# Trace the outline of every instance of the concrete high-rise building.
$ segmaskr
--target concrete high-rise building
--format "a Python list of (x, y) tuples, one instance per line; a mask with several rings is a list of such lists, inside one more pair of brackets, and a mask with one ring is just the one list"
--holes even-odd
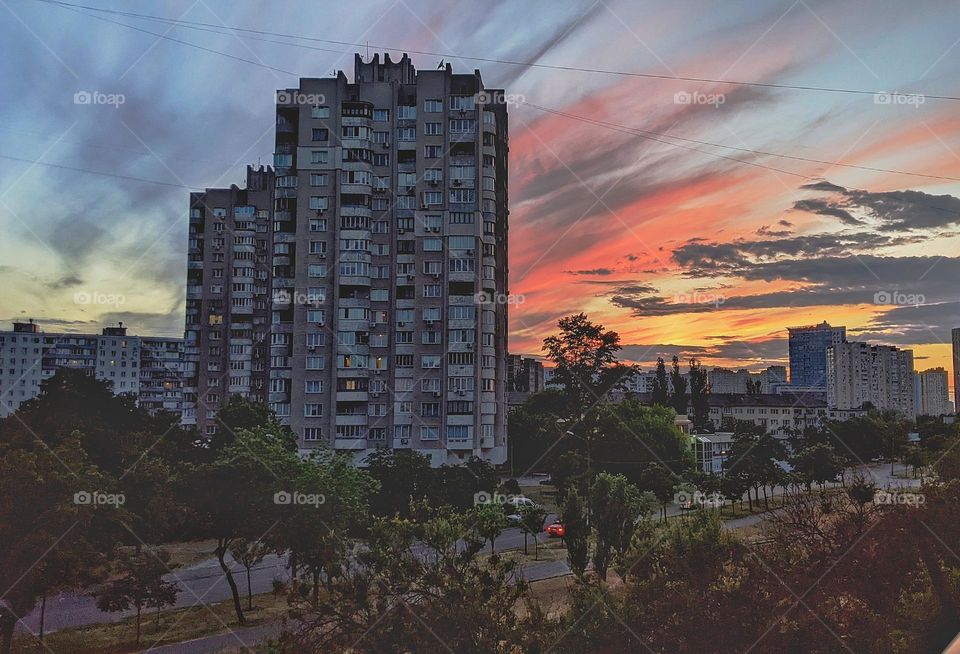
[(960, 327), (952, 329), (952, 350), (954, 390), (954, 401), (953, 403), (954, 411), (960, 412)]
[(829, 346), (844, 342), (846, 338), (845, 326), (833, 327), (825, 321), (819, 325), (788, 328), (789, 338), (788, 344), (789, 350), (790, 385), (812, 389), (825, 389), (827, 385), (826, 351)]
[(181, 380), (183, 340), (178, 338), (131, 336), (122, 324), (103, 328), (101, 335), (44, 331), (39, 324), (32, 321), (14, 322), (12, 331), (0, 332), (0, 417), (4, 417), (16, 411), (22, 403), (39, 395), (41, 383), (55, 374), (58, 369), (80, 370), (97, 379), (110, 382), (114, 393), (134, 395), (140, 405), (153, 413), (162, 410), (179, 413), (182, 408)]
[(828, 346), (826, 355), (827, 399), (829, 409), (847, 410), (864, 408), (867, 403), (880, 410), (895, 410), (912, 419), (915, 413), (913, 354), (912, 350), (902, 350), (893, 346), (877, 345), (861, 342), (844, 342)]
[[(248, 168), (245, 188), (210, 189), (190, 194), (189, 243), (187, 270), (184, 358), (184, 424), (196, 426), (207, 437), (217, 432), (216, 411), (232, 394), (267, 402), (269, 347), (279, 337), (271, 334), (271, 259), (277, 251), (279, 260), (295, 247), (293, 235), (275, 230), (274, 198), (276, 177), (270, 167)], [(276, 188), (279, 203), (288, 189)]]
[[(216, 407), (236, 392), (262, 398), (299, 435), (304, 451), (323, 443), (352, 454), (358, 463), (376, 448), (412, 449), (429, 456), (433, 465), (461, 462), (473, 454), (498, 464), (506, 459), (507, 267), (507, 110), (502, 91), (485, 89), (479, 72), (455, 75), (450, 67), (417, 72), (406, 54), (397, 62), (376, 56), (368, 63), (356, 56), (353, 82), (341, 72), (330, 78), (302, 78), (298, 87), (277, 91), (274, 173), (257, 173), (245, 191), (236, 188), (190, 196), (202, 240), (221, 238), (219, 253), (204, 242), (192, 256), (188, 278), (196, 302), (188, 303), (187, 348), (196, 422), (207, 434), (216, 430)], [(244, 241), (236, 226), (238, 208), (244, 212)], [(259, 180), (273, 175), (272, 191)]]
[(509, 354), (507, 361), (507, 391), (530, 394), (544, 390), (545, 382), (544, 366), (542, 362), (527, 356), (516, 354)]
[(951, 411), (949, 403), (948, 372), (942, 366), (917, 373), (919, 402), (916, 408), (917, 415), (938, 416), (948, 415)]

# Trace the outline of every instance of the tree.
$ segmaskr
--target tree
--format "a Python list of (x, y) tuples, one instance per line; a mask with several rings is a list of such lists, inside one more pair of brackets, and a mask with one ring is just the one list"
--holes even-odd
[(669, 406), (669, 400), (668, 379), (664, 359), (658, 356), (655, 375), (652, 387), (651, 403), (660, 406)]
[(163, 579), (164, 575), (171, 570), (170, 555), (166, 550), (145, 549), (141, 551), (122, 556), (119, 560), (117, 568), (118, 577), (105, 584), (96, 591), (97, 607), (101, 610), (111, 612), (124, 611), (132, 607), (135, 611), (136, 635), (135, 642), (139, 647), (141, 634), (141, 618), (143, 610), (150, 607), (156, 607), (158, 624), (160, 611), (163, 606), (175, 604), (177, 594), (177, 584)]
[(603, 325), (592, 323), (585, 314), (581, 313), (560, 319), (557, 323), (561, 333), (545, 338), (543, 348), (548, 358), (555, 366), (553, 381), (560, 386), (568, 401), (569, 415), (580, 419), (585, 408), (593, 405), (611, 390), (622, 386), (625, 379), (635, 368), (618, 362), (617, 354), (621, 348), (619, 335), (613, 331), (605, 330)]
[(586, 508), (579, 494), (574, 489), (568, 495), (561, 509), (561, 523), (564, 528), (564, 541), (567, 548), (568, 562), (571, 569), (577, 577), (582, 578), (586, 569), (589, 553), (588, 539), (590, 530), (586, 515)]
[(687, 416), (687, 409), (690, 397), (687, 394), (687, 380), (680, 372), (679, 359), (675, 354), (672, 359), (672, 365), (671, 380), (673, 389), (669, 402), (679, 416)]
[(642, 510), (641, 493), (637, 487), (629, 483), (625, 477), (601, 472), (596, 477), (590, 495), (591, 523), (596, 535), (596, 541), (593, 557), (593, 569), (601, 580), (605, 580), (608, 568), (614, 552), (621, 554), (626, 550), (634, 532), (634, 528)]
[(534, 540), (535, 550), (535, 559), (538, 559), (538, 553), (539, 545), (538, 536), (542, 532), (547, 514), (545, 508), (539, 505), (521, 505), (519, 509), (520, 520), (519, 526), (524, 535), (524, 554), (527, 554), (527, 540), (528, 536), (532, 535)]
[(10, 653), (15, 626), (20, 618), (27, 615), (40, 599), (62, 588), (85, 587), (104, 578), (111, 555), (125, 532), (120, 525), (129, 519), (128, 513), (123, 509), (112, 481), (92, 465), (81, 445), (83, 438), (78, 431), (48, 446), (34, 440), (32, 444), (0, 441), (0, 587), (0, 651)]
[(411, 502), (430, 497), (435, 479), (435, 474), (431, 467), (428, 457), (412, 450), (399, 450), (379, 449), (365, 457), (366, 471), (379, 483), (378, 489), (370, 499), (370, 511), (375, 516), (394, 516), (409, 517)]
[(844, 459), (838, 455), (832, 446), (826, 443), (818, 443), (800, 450), (790, 461), (795, 471), (799, 473), (808, 490), (814, 482), (822, 487), (825, 483), (836, 481), (844, 469)]
[(690, 396), (690, 400), (693, 416), (693, 427), (695, 431), (710, 431), (709, 406), (709, 399), (710, 391), (707, 372), (695, 358), (691, 358), (689, 364)]
[(263, 542), (262, 540), (241, 538), (230, 544), (230, 553), (233, 559), (245, 567), (247, 584), (248, 602), (247, 610), (253, 610), (252, 599), (252, 595), (251, 572), (252, 568), (261, 562), (272, 549), (269, 545)]
[(762, 393), (762, 384), (761, 380), (754, 380), (746, 379), (746, 393), (749, 395), (758, 395)]
[(470, 520), (472, 529), (478, 536), (490, 544), (491, 553), (495, 553), (495, 540), (509, 525), (501, 505), (493, 503), (477, 505), (472, 512)]
[(289, 449), (294, 452), (297, 447), (297, 438), (291, 429), (281, 423), (271, 409), (264, 403), (239, 395), (231, 395), (217, 413), (217, 419), (220, 427), (210, 440), (209, 444), (212, 450), (219, 450), (232, 442), (239, 431), (261, 428), (273, 435)]

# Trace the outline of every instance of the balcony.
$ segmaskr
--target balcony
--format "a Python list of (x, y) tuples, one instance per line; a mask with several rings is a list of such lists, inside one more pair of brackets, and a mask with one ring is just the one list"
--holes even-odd
[(366, 438), (358, 438), (354, 439), (350, 438), (335, 438), (334, 443), (334, 449), (339, 450), (362, 450), (366, 449)]

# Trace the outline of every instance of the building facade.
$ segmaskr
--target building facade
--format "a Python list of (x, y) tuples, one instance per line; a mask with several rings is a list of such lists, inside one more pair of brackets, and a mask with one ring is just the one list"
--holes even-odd
[(509, 354), (507, 358), (506, 370), (507, 398), (509, 407), (523, 404), (533, 394), (544, 390), (546, 382), (545, 369), (541, 361), (526, 356), (515, 354)]
[(825, 322), (818, 325), (788, 328), (789, 365), (790, 369), (790, 385), (816, 389), (827, 389), (827, 370), (826, 351), (829, 346), (841, 343), (846, 340), (846, 332), (844, 326), (834, 327)]
[(140, 405), (153, 413), (162, 410), (178, 413), (182, 410), (181, 378), (183, 339), (174, 338), (129, 336), (123, 325), (102, 328), (102, 334), (80, 334), (43, 331), (38, 323), (30, 322), (14, 322), (12, 331), (0, 332), (0, 357), (2, 364), (0, 371), (0, 418), (16, 411), (22, 403), (39, 395), (41, 383), (55, 374), (58, 369), (80, 370), (97, 379), (110, 382), (114, 393), (134, 395)]
[(953, 412), (960, 412), (960, 327), (952, 329), (952, 353), (953, 371), (954, 393)]
[(830, 346), (827, 350), (827, 400), (830, 408), (845, 410), (862, 409), (869, 405), (880, 410), (895, 410), (912, 419), (916, 412), (914, 383), (913, 352), (892, 346), (877, 345), (861, 342), (844, 342)]
[(949, 400), (948, 371), (941, 367), (920, 371), (916, 374), (917, 394), (919, 400), (916, 407), (916, 414), (937, 417), (951, 414), (952, 408)]
[[(274, 170), (248, 178), (247, 189), (211, 190), (190, 199), (204, 243), (192, 256), (187, 280), (197, 301), (188, 305), (186, 340), (193, 418), (206, 434), (216, 430), (216, 408), (233, 393), (262, 398), (299, 435), (303, 451), (325, 444), (352, 453), (358, 463), (377, 448), (411, 449), (429, 456), (433, 465), (461, 462), (473, 454), (498, 464), (506, 460), (507, 270), (507, 112), (502, 91), (485, 89), (479, 71), (455, 75), (449, 65), (439, 70), (417, 71), (407, 56), (396, 62), (377, 56), (365, 63), (357, 54), (353, 82), (341, 72), (330, 78), (302, 78), (298, 87), (277, 92)], [(220, 229), (226, 235), (222, 253), (208, 247)]]

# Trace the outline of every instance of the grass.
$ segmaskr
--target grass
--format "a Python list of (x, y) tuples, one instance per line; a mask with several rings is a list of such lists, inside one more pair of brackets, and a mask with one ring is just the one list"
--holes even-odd
[[(167, 550), (171, 556), (171, 567), (175, 569), (180, 568), (187, 568), (210, 559), (214, 556), (214, 552), (216, 545), (216, 541), (211, 539), (206, 540), (172, 543), (163, 545), (163, 548)], [(177, 564), (175, 568), (173, 564)]]
[[(60, 631), (47, 635), (42, 645), (33, 636), (25, 635), (15, 639), (13, 651), (25, 654), (39, 654), (51, 652), (69, 652), (73, 654), (123, 654), (140, 651), (149, 647), (176, 643), (233, 629), (240, 629), (276, 621), (285, 615), (288, 607), (285, 597), (267, 593), (253, 596), (253, 611), (243, 611), (248, 623), (242, 627), (237, 623), (232, 600), (209, 604), (207, 608), (200, 606), (187, 607), (162, 612), (160, 626), (157, 630), (154, 612), (145, 614), (142, 621), (140, 646), (135, 645), (135, 618), (126, 618), (120, 622), (94, 625)], [(245, 596), (243, 600), (244, 610), (247, 606)]]

